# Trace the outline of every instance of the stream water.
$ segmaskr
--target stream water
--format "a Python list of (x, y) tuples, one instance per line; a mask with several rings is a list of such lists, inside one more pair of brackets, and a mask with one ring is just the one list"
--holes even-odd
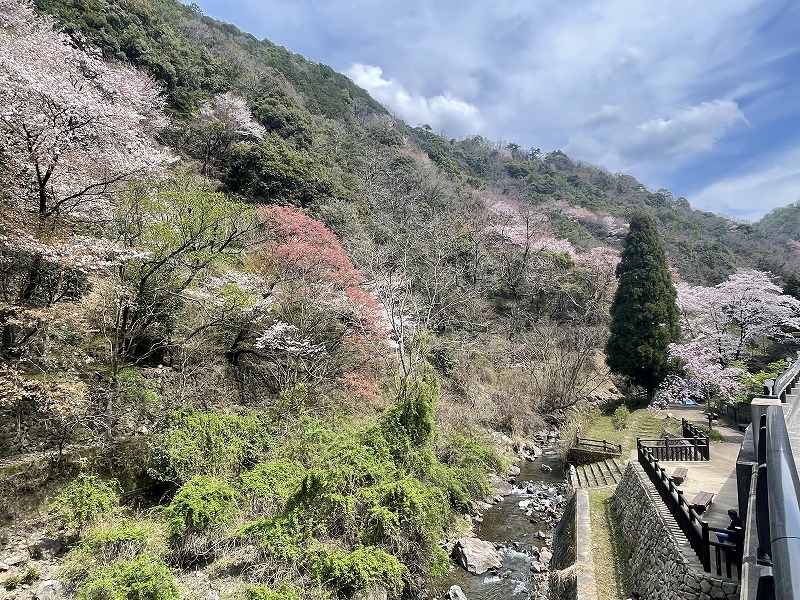
[[(563, 461), (553, 452), (548, 449), (545, 454), (534, 461), (525, 460), (520, 464), (521, 472), (517, 477), (513, 493), (483, 512), (484, 521), (475, 527), (476, 537), (495, 543), (502, 558), (502, 567), (495, 572), (488, 572), (482, 575), (472, 575), (459, 566), (454, 566), (437, 584), (432, 596), (436, 598), (444, 598), (451, 586), (458, 585), (468, 600), (525, 600), (536, 597), (537, 581), (532, 579), (531, 566), (539, 550), (547, 544), (543, 538), (552, 539), (552, 517), (540, 519), (526, 515), (526, 507), (529, 502), (537, 502), (565, 494)], [(553, 469), (548, 473), (541, 470), (543, 464)], [(547, 578), (547, 572), (535, 577)]]

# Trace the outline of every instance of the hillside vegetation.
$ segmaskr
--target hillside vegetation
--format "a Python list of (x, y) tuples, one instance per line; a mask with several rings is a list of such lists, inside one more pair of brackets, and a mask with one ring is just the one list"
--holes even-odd
[[(768, 240), (763, 228), (696, 211), (666, 190), (649, 191), (632, 177), (573, 160), (564, 154), (497, 144), (478, 136), (460, 139), (401, 122), (341, 74), (172, 0), (36, 0), (35, 8), (17, 0), (0, 0), (0, 126), (5, 136), (0, 147), (0, 438), (3, 450), (1, 509), (10, 548), (57, 548), (44, 576), (62, 579), (78, 598), (149, 598), (205, 597), (209, 587), (229, 598), (347, 598), (378, 588), (393, 598), (418, 596), (450, 563), (439, 544), (488, 493), (487, 473), (504, 473), (511, 443), (519, 445), (546, 420), (565, 421), (588, 401), (613, 394), (603, 356), (620, 247), (634, 211), (648, 212), (659, 224), (675, 276), (698, 286), (721, 283), (742, 267), (770, 270), (789, 281), (799, 256), (793, 242)], [(737, 359), (749, 359), (765, 336), (753, 337)]]

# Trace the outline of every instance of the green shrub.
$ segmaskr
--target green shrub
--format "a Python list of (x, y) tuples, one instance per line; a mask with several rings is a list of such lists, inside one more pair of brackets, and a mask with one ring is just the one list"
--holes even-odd
[(311, 575), (315, 582), (328, 586), (348, 597), (359, 591), (368, 590), (378, 587), (384, 588), (391, 598), (397, 598), (402, 591), (408, 570), (397, 558), (379, 549), (372, 547), (362, 547), (350, 552), (331, 551), (325, 548), (317, 547), (310, 555)]
[(35, 581), (40, 578), (40, 573), (36, 567), (29, 567), (20, 579), (20, 583), (30, 585)]
[(306, 473), (305, 468), (297, 461), (285, 459), (260, 463), (251, 470), (241, 476), (241, 490), (254, 499), (258, 499), (267, 504), (275, 506), (284, 504), (297, 490)]
[(622, 430), (627, 428), (628, 422), (630, 416), (630, 412), (625, 405), (620, 405), (614, 412), (612, 416), (612, 423), (614, 427), (618, 430)]
[(244, 591), (243, 596), (244, 600), (303, 600), (302, 591), (288, 584), (278, 584), (271, 588), (261, 585), (247, 587)]
[(186, 410), (173, 413), (162, 426), (163, 430), (153, 437), (151, 444), (155, 463), (151, 475), (161, 480), (182, 483), (197, 475), (207, 475), (222, 478), (238, 475), (251, 468), (263, 458), (271, 442), (270, 432), (260, 416), (248, 411), (234, 415)]
[(142, 553), (162, 557), (167, 555), (167, 547), (162, 532), (152, 523), (131, 521), (124, 519), (116, 523), (104, 523), (93, 528), (79, 544), (69, 552), (62, 564), (61, 569), (63, 576), (74, 582), (81, 581), (100, 567), (121, 560), (132, 560)]
[(177, 492), (169, 506), (164, 511), (164, 517), (168, 530), (172, 535), (181, 536), (232, 523), (237, 505), (237, 495), (234, 489), (225, 483), (212, 477), (204, 476), (198, 476), (191, 479)]
[(63, 520), (66, 526), (73, 528), (80, 532), (85, 525), (100, 515), (108, 512), (118, 505), (119, 497), (117, 491), (118, 485), (115, 479), (105, 482), (95, 476), (82, 474), (72, 481), (62, 493), (57, 496), (49, 508), (51, 512), (58, 514)]
[(120, 561), (100, 568), (90, 575), (77, 591), (77, 600), (178, 600), (179, 596), (174, 576), (161, 557), (144, 554), (131, 561)]
[(313, 523), (296, 511), (270, 519), (261, 519), (250, 523), (241, 528), (238, 533), (241, 536), (255, 536), (260, 538), (260, 545), (269, 554), (284, 561), (294, 561), (299, 559), (303, 553), (303, 549), (310, 537), (309, 532), (313, 527)]

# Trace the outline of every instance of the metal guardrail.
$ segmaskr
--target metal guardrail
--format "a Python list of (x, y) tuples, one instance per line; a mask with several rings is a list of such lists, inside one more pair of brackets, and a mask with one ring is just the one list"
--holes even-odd
[(777, 406), (767, 406), (765, 414), (761, 415), (758, 423), (761, 434), (757, 451), (759, 467), (757, 473), (755, 508), (758, 542), (757, 558), (760, 564), (772, 564), (772, 575), (762, 575), (756, 599), (773, 598), (780, 600), (800, 600), (800, 563), (797, 559), (800, 555), (800, 483), (782, 408)]
[(800, 351), (798, 351), (796, 360), (790, 364), (786, 371), (782, 372), (769, 386), (765, 381), (765, 392), (772, 397), (779, 397), (784, 404), (786, 401), (787, 390), (791, 388), (800, 378)]
[(721, 575), (724, 562), (726, 577), (731, 577), (735, 565), (737, 578), (741, 578), (742, 535), (735, 546), (710, 539), (711, 534), (717, 532), (726, 532), (728, 530), (710, 526), (706, 521), (702, 520), (697, 512), (684, 497), (684, 492), (677, 488), (648, 447), (642, 443), (647, 440), (637, 439), (637, 452), (638, 462), (648, 476), (703, 566), (705, 572), (712, 572), (712, 555), (715, 559), (716, 575)]

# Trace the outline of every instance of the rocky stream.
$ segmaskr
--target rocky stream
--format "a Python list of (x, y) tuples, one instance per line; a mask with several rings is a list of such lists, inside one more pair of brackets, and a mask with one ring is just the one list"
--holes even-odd
[(552, 556), (553, 531), (563, 512), (566, 501), (566, 486), (563, 461), (553, 447), (558, 443), (557, 431), (538, 433), (533, 444), (527, 444), (520, 449), (508, 481), (497, 478), (494, 482), (494, 496), (476, 507), (476, 514), (471, 515), (474, 537), (465, 537), (449, 541), (447, 548), (455, 564), (432, 592), (433, 598), (448, 600), (547, 600), (549, 563)]

